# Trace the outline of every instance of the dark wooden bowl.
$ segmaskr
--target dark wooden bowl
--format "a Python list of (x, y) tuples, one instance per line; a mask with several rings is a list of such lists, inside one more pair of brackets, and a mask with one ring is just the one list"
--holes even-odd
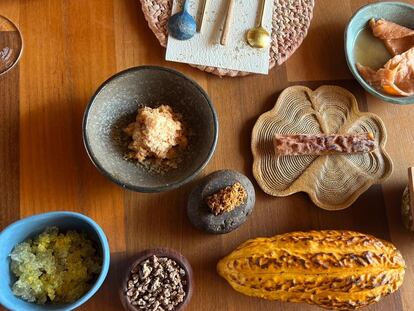
[(133, 268), (152, 256), (155, 255), (158, 257), (166, 257), (171, 259), (177, 262), (177, 264), (185, 270), (186, 274), (186, 284), (184, 288), (186, 295), (183, 302), (175, 307), (174, 311), (185, 310), (185, 309), (192, 297), (194, 280), (193, 279), (193, 272), (190, 264), (188, 260), (181, 254), (173, 250), (164, 248), (157, 248), (143, 251), (137, 255), (138, 256), (126, 272), (121, 285), (119, 292), (121, 301), (123, 306), (125, 310), (134, 311), (139, 311), (143, 310), (132, 305), (129, 300), (125, 293), (127, 290), (127, 283), (129, 279), (130, 274)]

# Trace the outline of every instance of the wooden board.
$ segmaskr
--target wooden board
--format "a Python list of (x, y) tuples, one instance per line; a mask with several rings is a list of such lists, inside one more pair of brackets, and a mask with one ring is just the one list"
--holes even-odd
[[(369, 95), (351, 78), (343, 53), (343, 32), (346, 22), (359, 6), (374, 1), (358, 0), (317, 0), (315, 15), (307, 38), (296, 52), (283, 66), (273, 69), (267, 77), (254, 75), (242, 78), (220, 78), (187, 66), (163, 61), (164, 52), (148, 27), (137, 0), (67, 0), (63, 1), (31, 0), (1, 0), (0, 12), (15, 21), (23, 32), (25, 47), (19, 66), (0, 78), (0, 229), (20, 217), (47, 211), (58, 210), (79, 211), (94, 218), (103, 228), (108, 236), (112, 252), (110, 272), (103, 288), (79, 310), (122, 310), (117, 290), (126, 263), (139, 251), (149, 247), (170, 247), (182, 252), (194, 267), (195, 292), (188, 310), (206, 311), (215, 310), (243, 311), (248, 310), (320, 310), (311, 306), (265, 301), (242, 296), (234, 291), (216, 274), (215, 265), (218, 260), (248, 238), (272, 235), (289, 231), (325, 228), (358, 230), (391, 240), (400, 249), (408, 264), (405, 281), (401, 291), (364, 310), (414, 310), (414, 266), (414, 235), (402, 228), (399, 208), (403, 189), (407, 184), (407, 166), (414, 166), (414, 106), (402, 107), (381, 102)], [(185, 214), (186, 198), (195, 183), (172, 192), (161, 194), (139, 194), (126, 191), (114, 185), (98, 173), (88, 159), (81, 140), (81, 122), (84, 109), (92, 93), (107, 77), (125, 68), (145, 64), (155, 64), (175, 68), (196, 80), (210, 95), (218, 111), (221, 128), (217, 151), (203, 174), (225, 168), (238, 170), (253, 179), (251, 168), (250, 134), (259, 115), (273, 107), (279, 93), (287, 86), (301, 84), (314, 89), (323, 84), (337, 84), (356, 94), (360, 110), (377, 113), (386, 125), (388, 133), (387, 151), (395, 164), (394, 174), (383, 184), (373, 186), (345, 211), (331, 212), (316, 208), (304, 193), (282, 198), (274, 198), (263, 193), (256, 184), (257, 196), (256, 208), (250, 218), (238, 231), (222, 236), (207, 235), (192, 228)]]

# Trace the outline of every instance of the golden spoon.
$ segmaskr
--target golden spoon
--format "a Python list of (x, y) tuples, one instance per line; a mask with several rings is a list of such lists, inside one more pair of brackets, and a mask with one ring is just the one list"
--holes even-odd
[(266, 1), (267, 0), (262, 0), (261, 10), (260, 15), (260, 22), (257, 27), (250, 29), (247, 33), (247, 41), (250, 46), (256, 48), (264, 48), (270, 45), (270, 35), (268, 31), (263, 27), (263, 20)]

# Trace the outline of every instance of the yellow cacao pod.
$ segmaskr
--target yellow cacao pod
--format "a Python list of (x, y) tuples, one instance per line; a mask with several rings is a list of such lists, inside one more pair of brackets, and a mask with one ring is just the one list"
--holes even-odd
[(366, 234), (348, 231), (329, 231), (296, 232), (279, 235), (269, 238), (258, 238), (247, 241), (226, 257), (219, 261), (217, 268), (219, 274), (228, 281), (234, 289), (246, 295), (268, 299), (293, 302), (303, 302), (316, 305), (331, 310), (353, 310), (377, 302), (380, 298), (397, 290), (402, 285), (405, 269), (405, 263), (399, 251), (390, 243)]

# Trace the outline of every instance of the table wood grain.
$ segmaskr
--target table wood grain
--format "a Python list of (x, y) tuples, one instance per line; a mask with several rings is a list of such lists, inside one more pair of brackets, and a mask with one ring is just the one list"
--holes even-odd
[[(405, 107), (384, 103), (369, 95), (353, 80), (347, 68), (343, 51), (343, 31), (348, 20), (361, 5), (374, 1), (352, 0), (317, 0), (313, 19), (309, 34), (300, 48), (285, 64), (272, 70), (268, 76), (254, 75), (242, 78), (219, 78), (182, 64), (169, 63), (163, 60), (165, 51), (160, 47), (147, 26), (137, 0), (0, 0), (0, 13), (12, 19), (22, 30), (25, 48), (19, 65), (0, 78), (0, 229), (21, 217), (48, 211), (65, 210), (81, 212), (95, 219), (103, 228), (109, 239), (112, 256), (109, 275), (102, 289), (79, 310), (122, 310), (117, 291), (127, 263), (140, 251), (150, 247), (170, 247), (182, 252), (193, 265), (195, 277), (195, 292), (188, 310), (319, 310), (307, 305), (264, 301), (243, 296), (234, 291), (216, 274), (215, 265), (218, 260), (248, 238), (273, 235), (296, 230), (321, 229), (353, 229), (393, 241), (401, 251), (408, 265), (404, 284), (401, 290), (364, 310), (414, 310), (414, 293), (412, 289), (414, 278), (414, 234), (403, 229), (400, 217), (401, 194), (407, 183), (407, 167), (414, 166), (414, 107)], [(282, 198), (274, 198), (264, 194), (255, 183), (257, 198), (255, 210), (247, 222), (238, 230), (226, 235), (215, 236), (202, 233), (192, 228), (185, 214), (186, 198), (197, 180), (177, 190), (160, 194), (138, 194), (121, 189), (99, 174), (87, 157), (81, 138), (81, 124), (83, 112), (91, 95), (106, 78), (122, 69), (145, 64), (154, 64), (174, 68), (196, 80), (209, 94), (218, 112), (220, 124), (219, 142), (214, 156), (202, 175), (223, 168), (235, 169), (252, 178), (251, 130), (258, 116), (273, 107), (279, 93), (287, 86), (301, 84), (315, 88), (326, 83), (344, 86), (356, 95), (361, 110), (373, 112), (381, 116), (387, 126), (389, 139), (386, 147), (395, 164), (395, 172), (384, 184), (371, 187), (352, 207), (340, 212), (328, 212), (315, 207), (304, 193)]]

